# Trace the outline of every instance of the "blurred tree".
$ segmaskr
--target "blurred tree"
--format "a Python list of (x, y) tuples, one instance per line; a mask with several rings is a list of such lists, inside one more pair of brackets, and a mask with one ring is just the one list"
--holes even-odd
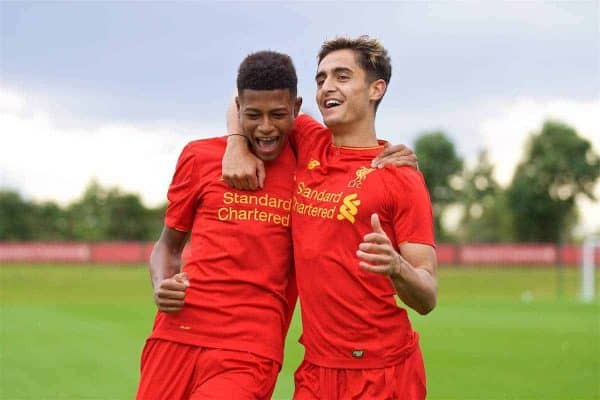
[(506, 202), (505, 193), (493, 177), (494, 166), (490, 162), (486, 151), (480, 151), (478, 158), (478, 163), (471, 169), (465, 169), (463, 176), (463, 182), (462, 199), (463, 213), (459, 229), (461, 242), (506, 242), (512, 240), (511, 217)]
[(69, 224), (68, 239), (90, 241), (98, 241), (106, 239), (105, 233), (107, 229), (108, 221), (108, 215), (106, 205), (106, 190), (100, 186), (96, 180), (92, 180), (85, 190), (81, 199), (71, 204), (67, 209)]
[(10, 190), (0, 190), (0, 240), (12, 241), (21, 240), (30, 240), (34, 239), (34, 232), (32, 222), (33, 207), (20, 196), (17, 192)]
[(104, 233), (104, 238), (110, 240), (144, 240), (151, 239), (151, 228), (152, 224), (150, 211), (144, 207), (138, 195), (134, 194), (125, 194), (116, 189), (111, 189), (107, 194), (105, 202), (106, 206), (105, 215), (106, 220), (105, 224), (106, 230)]
[(434, 214), (434, 223), (436, 236), (436, 240), (441, 241), (450, 241), (454, 240), (453, 236), (444, 230), (442, 223), (442, 219), (445, 209), (452, 203), (456, 201), (460, 188), (460, 181), (459, 176), (462, 170), (463, 162), (456, 153), (454, 145), (446, 135), (440, 131), (423, 133), (417, 140), (415, 144), (415, 152), (419, 159), (419, 167), (425, 178), (432, 202)]
[(93, 180), (87, 187), (82, 197), (64, 209), (53, 202), (36, 203), (25, 201), (16, 191), (0, 190), (0, 240), (10, 241), (49, 240), (109, 241), (114, 240), (157, 240), (162, 229), (166, 204), (155, 208), (145, 208), (138, 195), (125, 193), (116, 188), (104, 189), (97, 181)]
[(577, 221), (576, 206), (575, 200), (579, 196), (586, 196), (594, 201), (593, 189), (600, 174), (600, 157), (593, 150), (589, 141), (580, 137), (574, 129), (562, 123), (554, 121), (546, 121), (540, 133), (534, 134), (530, 137), (524, 160), (517, 167), (511, 185), (508, 190), (508, 201), (512, 214), (516, 240), (525, 241), (557, 242), (570, 239), (571, 229)]
[(45, 202), (40, 204), (31, 204), (32, 208), (32, 218), (35, 224), (33, 239), (38, 240), (49, 241), (64, 240), (69, 237), (68, 232), (69, 226), (67, 212), (59, 207), (55, 202)]

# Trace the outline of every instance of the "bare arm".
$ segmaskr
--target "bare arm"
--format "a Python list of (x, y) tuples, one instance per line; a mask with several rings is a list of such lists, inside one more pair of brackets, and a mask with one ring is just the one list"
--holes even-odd
[(222, 164), (222, 176), (224, 180), (229, 186), (242, 190), (255, 190), (264, 186), (265, 172), (263, 161), (259, 159), (249, 150), (247, 140), (243, 137), (243, 133), (239, 118), (237, 106), (234, 97), (228, 108), (226, 116), (227, 131), (231, 134), (228, 138), (226, 150), (223, 157)]
[(381, 227), (378, 216), (374, 213), (371, 220), (373, 232), (366, 235), (357, 252), (360, 261), (359, 265), (365, 270), (389, 276), (398, 295), (405, 304), (421, 314), (425, 315), (434, 309), (437, 301), (437, 280), (436, 273), (437, 261), (434, 249), (427, 245), (412, 243), (404, 243), (400, 245), (400, 253), (398, 253), (388, 237)]
[(181, 273), (181, 258), (184, 246), (186, 241), (187, 233), (178, 231), (165, 226), (158, 241), (155, 245), (151, 254), (149, 267), (154, 293), (154, 300), (159, 310), (165, 312), (175, 312), (180, 311), (184, 304), (185, 290), (189, 285), (188, 279), (185, 273)]

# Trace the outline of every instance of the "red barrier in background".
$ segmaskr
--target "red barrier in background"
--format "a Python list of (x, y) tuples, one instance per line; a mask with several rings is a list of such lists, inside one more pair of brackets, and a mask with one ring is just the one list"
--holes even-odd
[(65, 243), (61, 242), (45, 243), (0, 243), (0, 262), (56, 262), (79, 263), (85, 263), (90, 262), (91, 247), (87, 244), (81, 243)]
[[(37, 263), (105, 263), (146, 264), (149, 259), (154, 243), (144, 242), (67, 243), (63, 242), (27, 242), (22, 243), (0, 242), (0, 263), (16, 262)], [(509, 265), (576, 265), (580, 264), (581, 250), (581, 245), (568, 245), (558, 246), (551, 244), (482, 244), (460, 245), (439, 244), (436, 249), (439, 264), (466, 265), (476, 264)], [(189, 257), (189, 246), (185, 247), (183, 258)], [(596, 260), (600, 260), (600, 248), (596, 248)]]

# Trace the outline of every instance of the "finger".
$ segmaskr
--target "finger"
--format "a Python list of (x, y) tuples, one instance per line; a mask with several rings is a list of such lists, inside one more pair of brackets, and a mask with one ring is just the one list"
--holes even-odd
[(391, 250), (389, 244), (389, 243), (382, 244), (371, 242), (363, 242), (359, 244), (359, 250), (360, 250), (367, 253), (380, 254), (390, 254)]
[(377, 266), (361, 261), (360, 263), (359, 261), (359, 266), (365, 270), (376, 273), (385, 275), (389, 275), (389, 267), (385, 266)]
[(185, 292), (182, 288), (182, 290), (170, 290), (162, 289), (161, 287), (157, 293), (157, 298), (164, 299), (176, 299), (180, 300), (185, 298)]
[(389, 239), (386, 234), (372, 232), (364, 236), (363, 241), (363, 242), (379, 244), (391, 244), (390, 240)]
[(407, 147), (401, 144), (399, 145), (392, 145), (388, 142), (385, 142), (384, 149), (372, 160), (371, 167), (381, 167), (380, 164), (384, 158), (388, 157), (396, 152), (400, 151), (404, 152), (408, 149), (410, 154), (411, 151)]
[(263, 188), (266, 175), (264, 164), (263, 162), (259, 162), (257, 165), (257, 172), (258, 182), (259, 188)]
[(190, 286), (189, 281), (187, 274), (185, 272), (181, 272), (173, 276), (173, 277), (176, 281), (181, 283), (184, 284), (186, 288)]
[(163, 290), (184, 291), (186, 291), (185, 290), (187, 286), (182, 282), (174, 278), (164, 279), (160, 284), (159, 289)]
[(379, 218), (377, 213), (373, 213), (371, 216), (371, 223), (373, 230), (373, 232), (378, 233), (384, 234), (385, 236), (385, 233), (382, 228), (381, 225)]
[(247, 177), (244, 182), (245, 190), (256, 190), (257, 186), (257, 177), (251, 175)]
[(417, 157), (413, 153), (405, 154), (396, 153), (396, 154), (390, 156), (380, 160), (377, 164), (377, 168), (382, 168), (386, 166), (386, 165), (401, 166), (407, 165), (416, 168), (417, 161)]
[(222, 179), (229, 187), (234, 187), (232, 180), (227, 176), (224, 176), (223, 174)]
[(389, 255), (375, 254), (367, 253), (359, 250), (355, 253), (361, 260), (377, 266), (389, 265), (393, 260)]
[(157, 304), (159, 308), (170, 307), (183, 307), (185, 301), (181, 300), (169, 299), (159, 299), (157, 300)]
[(240, 190), (244, 190), (242, 183), (241, 178), (237, 176), (235, 176), (226, 179), (229, 181), (229, 186), (230, 186), (235, 189)]

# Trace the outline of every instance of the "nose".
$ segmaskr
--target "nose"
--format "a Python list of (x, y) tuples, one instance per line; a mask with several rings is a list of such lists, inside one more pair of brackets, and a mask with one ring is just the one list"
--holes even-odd
[(331, 92), (335, 90), (334, 80), (329, 77), (326, 77), (323, 82), (321, 86), (321, 90), (325, 92)]
[(258, 127), (258, 131), (262, 134), (266, 135), (271, 134), (274, 130), (274, 126), (269, 116), (264, 116), (261, 120), (259, 125)]

